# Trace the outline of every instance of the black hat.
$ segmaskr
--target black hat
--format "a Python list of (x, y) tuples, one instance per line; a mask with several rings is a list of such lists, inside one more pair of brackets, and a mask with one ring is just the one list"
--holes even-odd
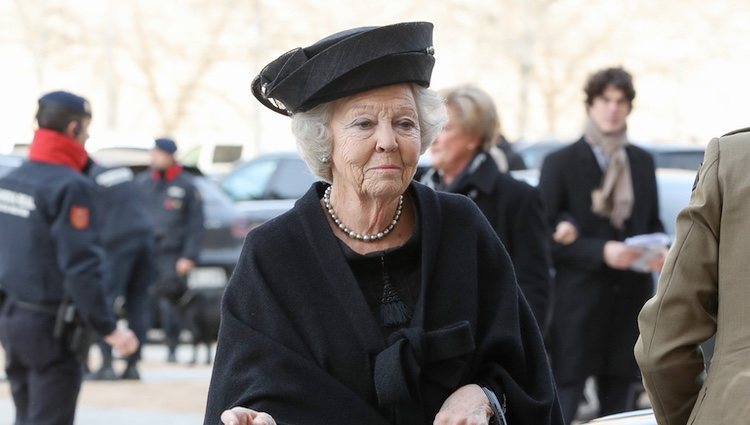
[(155, 140), (155, 144), (154, 148), (170, 154), (174, 154), (176, 152), (177, 148), (175, 141), (169, 138), (163, 137), (165, 138), (159, 138)]
[(64, 91), (55, 91), (46, 94), (38, 99), (39, 108), (46, 105), (55, 104), (64, 107), (76, 114), (90, 118), (92, 116), (91, 112), (91, 108), (88, 101), (83, 97)]
[(306, 48), (296, 48), (284, 54), (266, 66), (252, 82), (252, 93), (263, 105), (276, 112), (287, 115), (308, 110), (323, 103), (379, 87), (402, 83), (415, 83), (425, 87), (429, 86), (431, 73), (435, 62), (432, 41), (433, 24), (426, 22), (409, 22), (380, 27), (362, 27), (336, 33)]

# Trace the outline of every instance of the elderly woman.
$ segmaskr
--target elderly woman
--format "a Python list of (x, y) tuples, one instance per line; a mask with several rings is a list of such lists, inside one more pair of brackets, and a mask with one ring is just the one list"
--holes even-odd
[(517, 292), (512, 266), (504, 250), (478, 209), (466, 198), (435, 192), (412, 181), (419, 156), (436, 136), (445, 120), (441, 98), (427, 88), (434, 65), (431, 23), (406, 23), (381, 27), (358, 28), (333, 35), (309, 47), (288, 52), (264, 68), (253, 83), (253, 93), (267, 108), (290, 115), (300, 151), (313, 172), (324, 182), (314, 184), (289, 212), (255, 229), (247, 238), (241, 258), (224, 296), (221, 328), (205, 420), (205, 424), (329, 424), (487, 424), (506, 415), (512, 424), (559, 424), (561, 416), (546, 356), (532, 314)]
[(465, 195), (473, 200), (488, 220), (508, 251), (515, 269), (518, 284), (532, 309), (540, 328), (545, 329), (550, 313), (551, 263), (549, 235), (540, 194), (536, 189), (500, 171), (492, 155), (499, 130), (499, 122), (494, 103), (487, 93), (473, 86), (464, 86), (443, 91), (448, 113), (448, 122), (430, 149), (431, 169), (424, 174), (421, 181), (432, 188)]

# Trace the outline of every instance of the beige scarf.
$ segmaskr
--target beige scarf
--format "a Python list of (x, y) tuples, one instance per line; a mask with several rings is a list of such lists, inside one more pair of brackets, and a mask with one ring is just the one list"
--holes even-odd
[(607, 166), (599, 187), (592, 192), (592, 211), (600, 216), (609, 218), (612, 225), (619, 229), (623, 229), (625, 221), (631, 216), (634, 200), (634, 196), (629, 161), (625, 148), (628, 144), (626, 133), (626, 129), (616, 133), (604, 134), (589, 118), (584, 133), (585, 140), (592, 146), (599, 149), (605, 156), (607, 160)]

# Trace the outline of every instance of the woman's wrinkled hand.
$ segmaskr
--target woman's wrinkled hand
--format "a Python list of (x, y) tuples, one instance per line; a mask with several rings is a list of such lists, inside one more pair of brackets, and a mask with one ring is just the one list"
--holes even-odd
[(475, 384), (470, 384), (462, 387), (455, 391), (443, 404), (434, 421), (434, 425), (487, 425), (492, 415), (492, 411), (487, 397), (481, 387)]
[(268, 414), (263, 412), (259, 412), (243, 407), (234, 407), (234, 408), (224, 411), (221, 416), (221, 420), (224, 425), (276, 425), (275, 420)]

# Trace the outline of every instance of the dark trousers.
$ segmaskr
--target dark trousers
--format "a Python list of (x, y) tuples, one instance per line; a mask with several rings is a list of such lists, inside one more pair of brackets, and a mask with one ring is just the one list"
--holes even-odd
[[(176, 310), (173, 304), (166, 299), (160, 298), (156, 300), (158, 309), (161, 327), (165, 335), (167, 345), (171, 352), (175, 350), (179, 342), (179, 337), (183, 327)], [(157, 276), (157, 282), (162, 280), (176, 278), (176, 263), (180, 256), (180, 252), (166, 251), (157, 251), (156, 258)]]
[[(599, 416), (604, 416), (631, 410), (634, 408), (634, 381), (630, 379), (606, 377), (597, 377), (597, 393), (600, 406)], [(558, 396), (563, 412), (565, 424), (571, 424), (575, 418), (579, 405), (583, 398), (583, 393), (585, 386), (585, 381), (572, 384), (558, 386)]]
[(9, 381), (16, 410), (15, 425), (73, 425), (76, 405), (82, 378), (82, 365), (64, 345), (62, 341), (53, 337), (55, 317), (25, 309), (7, 300), (0, 313), (0, 341), (4, 347), (6, 358), (5, 370)]
[[(135, 364), (140, 357), (141, 346), (145, 343), (149, 327), (151, 323), (149, 304), (149, 288), (155, 277), (154, 254), (154, 243), (152, 235), (138, 235), (114, 246), (107, 247), (105, 265), (106, 269), (105, 298), (109, 307), (113, 308), (118, 297), (124, 297), (124, 306), (129, 327), (135, 334), (141, 343), (138, 352), (128, 358), (129, 364)], [(99, 345), (102, 352), (104, 366), (111, 366), (112, 358), (112, 348), (100, 339)]]

